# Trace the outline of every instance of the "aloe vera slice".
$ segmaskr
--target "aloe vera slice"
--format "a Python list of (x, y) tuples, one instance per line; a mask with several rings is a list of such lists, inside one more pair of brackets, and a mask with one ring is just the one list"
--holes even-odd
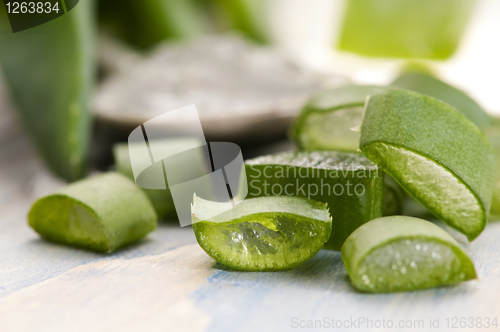
[[(326, 204), (301, 198), (284, 196), (276, 197), (263, 197), (244, 200), (227, 212), (227, 205), (232, 202), (224, 203), (203, 200), (195, 196), (192, 208), (193, 220), (193, 228), (198, 242), (205, 252), (218, 262), (235, 269), (249, 271), (272, 271), (288, 269), (300, 265), (314, 256), (323, 246), (330, 236), (331, 230), (331, 219)], [(217, 215), (218, 211), (226, 211)]]
[(464, 116), (454, 108), (436, 99), (413, 92), (392, 90), (370, 97), (365, 109), (365, 113), (361, 129), (360, 148), (366, 156), (390, 175), (412, 196), (437, 217), (452, 227), (465, 234), (471, 240), (475, 239), (484, 229), (491, 203), (495, 174), (495, 157), (492, 147), (482, 132)]
[(361, 123), (364, 106), (367, 96), (381, 92), (385, 88), (376, 86), (363, 86), (349, 85), (343, 87), (322, 91), (312, 96), (294, 122), (289, 133), (290, 137), (297, 145), (300, 149), (307, 150), (323, 150), (358, 151), (359, 141), (359, 133), (350, 129), (357, 126)]
[(91, 126), (91, 119), (89, 108), (90, 93), (93, 81), (93, 37), (94, 22), (92, 13), (93, 0), (86, 0), (79, 3), (75, 8), (58, 18), (30, 29), (15, 33), (11, 32), (4, 6), (0, 6), (0, 60), (5, 80), (25, 126), (38, 150), (46, 163), (55, 174), (69, 181), (76, 180), (84, 176), (87, 164)]
[[(362, 120), (364, 106), (367, 96), (385, 91), (386, 88), (378, 86), (367, 86), (350, 85), (322, 91), (312, 96), (292, 125), (289, 135), (300, 149), (309, 151), (320, 150), (348, 151), (353, 152), (359, 151), (359, 132), (351, 130), (355, 127), (359, 126)], [(403, 205), (404, 192), (395, 181), (385, 176), (383, 215), (392, 215), (401, 213)]]
[(370, 220), (382, 216), (384, 173), (360, 153), (355, 153), (328, 151), (316, 151), (310, 152), (300, 151), (298, 152), (287, 152), (255, 158), (245, 162), (245, 168), (248, 186), (248, 197), (277, 196), (282, 195), (303, 197), (327, 203), (333, 219), (332, 224), (332, 234), (324, 248), (335, 250), (339, 250), (348, 235), (358, 227)]
[[(167, 189), (149, 189), (141, 188), (150, 199), (160, 220), (166, 220), (177, 219), (177, 215), (171, 192), (167, 184)], [(118, 143), (113, 146), (113, 151), (116, 170), (134, 181), (134, 176), (130, 159), (130, 155), (129, 151), (137, 151), (145, 146), (141, 143), (129, 142), (131, 143)], [(148, 141), (150, 147), (157, 151), (164, 151), (165, 155), (188, 150), (200, 145), (197, 139), (191, 138), (172, 138), (170, 139), (152, 140)], [(186, 168), (184, 164), (179, 165), (179, 169), (184, 169), (183, 174), (188, 178), (196, 178), (204, 175), (209, 172), (205, 167), (204, 157), (200, 150), (200, 153), (190, 155), (190, 167)], [(141, 161), (147, 165), (151, 165), (151, 161), (147, 153), (147, 160)], [(134, 156), (141, 155), (140, 153), (133, 153)], [(185, 157), (181, 163), (186, 162)], [(136, 160), (136, 163), (141, 162)]]
[(117, 173), (106, 173), (86, 179), (81, 180), (70, 185), (53, 194), (41, 198), (34, 203), (29, 213), (28, 218), (30, 226), (44, 238), (51, 241), (101, 252), (112, 252), (118, 248), (134, 242), (143, 237), (156, 228), (157, 218), (153, 207), (145, 194), (129, 179)]
[(404, 216), (394, 216), (375, 219), (362, 226), (352, 233), (346, 241), (342, 249), (342, 259), (352, 283), (358, 289), (365, 292), (393, 292), (410, 291), (449, 285), (477, 278), (472, 261), (451, 236), (439, 227), (432, 223), (421, 219)]
[(372, 57), (407, 58), (446, 59), (454, 54), (473, 8), (474, 0), (422, 0), (418, 1), (408, 0), (348, 0), (346, 6), (341, 34), (338, 43), (338, 49)]
[(492, 125), (492, 119), (481, 107), (481, 106), (465, 93), (462, 91), (446, 83), (427, 73), (421, 72), (406, 72), (398, 77), (391, 85), (421, 93), (440, 100), (452, 106), (461, 112), (472, 122), (482, 129), (488, 126)]
[[(177, 217), (175, 207), (170, 190), (156, 189), (142, 189), (146, 194), (150, 200), (160, 220), (176, 219)], [(134, 178), (130, 161), (128, 144), (119, 143), (113, 147), (113, 152), (116, 170), (120, 173), (133, 180)]]

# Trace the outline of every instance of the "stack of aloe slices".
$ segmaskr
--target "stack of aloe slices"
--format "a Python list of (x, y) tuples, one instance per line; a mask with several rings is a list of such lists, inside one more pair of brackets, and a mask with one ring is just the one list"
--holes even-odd
[[(246, 162), (246, 176), (249, 189), (247, 201), (275, 199), (279, 197), (296, 196), (327, 203), (332, 217), (332, 233), (324, 248), (342, 250), (342, 256), (353, 285), (361, 291), (372, 292), (407, 291), (454, 284), (476, 278), (473, 263), (453, 238), (440, 228), (429, 221), (405, 216), (380, 217), (384, 215), (400, 214), (405, 195), (412, 197), (436, 217), (473, 240), (484, 230), (492, 201), (496, 164), (494, 150), (482, 131), (490, 127), (491, 119), (473, 100), (462, 92), (425, 73), (412, 75), (404, 74), (391, 87), (363, 86), (348, 86), (319, 93), (311, 98), (291, 128), (290, 135), (301, 151), (259, 157)], [(348, 176), (330, 179), (328, 171), (339, 168), (346, 159), (358, 157), (357, 167), (370, 164), (379, 168), (377, 181), (371, 181), (371, 192), (358, 201), (370, 201), (373, 205), (371, 209), (362, 204), (355, 206), (356, 199), (346, 194), (337, 196), (309, 190), (327, 184), (347, 184)], [(199, 233), (200, 226), (195, 226), (195, 232), (202, 247), (219, 262), (242, 270), (257, 270), (243, 265), (234, 265), (236, 256), (227, 250), (223, 257), (215, 255), (207, 246), (208, 238)], [(240, 239), (235, 232), (225, 230), (226, 237), (211, 241), (210, 247), (228, 246), (228, 235)], [(267, 236), (274, 231), (277, 236), (283, 234), (271, 225), (260, 223)], [(304, 177), (299, 174), (314, 174), (315, 170), (325, 171), (323, 175)], [(254, 220), (250, 213), (245, 220), (235, 219), (234, 224)], [(257, 239), (263, 234), (253, 228), (251, 234)], [(436, 88), (425, 90), (426, 82), (432, 82)], [(245, 265), (256, 258), (249, 255)], [(305, 192), (296, 191), (304, 183)], [(294, 266), (279, 265), (280, 269)], [(231, 224), (227, 216), (223, 222)], [(279, 269), (266, 267), (258, 270)], [(245, 250), (250, 250), (249, 241)]]
[[(387, 88), (379, 86), (365, 86), (349, 85), (335, 89), (322, 91), (311, 97), (293, 124), (290, 130), (290, 137), (301, 150), (311, 151), (320, 150), (355, 152), (359, 152), (359, 132), (351, 129), (361, 123), (365, 103), (367, 96), (379, 93)], [(404, 192), (390, 176), (385, 176), (383, 212), (384, 216), (399, 214), (403, 211)]]
[(484, 229), (491, 204), (493, 185), (491, 179), (495, 177), (495, 158), (493, 150), (484, 134), (473, 124), (454, 108), (436, 99), (413, 92), (392, 90), (370, 97), (366, 107), (361, 129), (360, 148), (366, 156), (385, 170), (412, 196), (426, 207), (437, 217), (464, 234), (471, 240), (475, 239)]
[[(322, 248), (341, 250), (343, 262), (354, 286), (364, 292), (387, 292), (408, 291), (454, 284), (476, 278), (473, 263), (452, 237), (429, 221), (400, 215), (404, 196), (409, 195), (442, 221), (464, 234), (472, 241), (484, 230), (493, 200), (497, 165), (494, 150), (483, 130), (494, 143), (494, 127), (480, 107), (457, 109), (450, 105), (464, 105), (455, 101), (468, 96), (450, 86), (441, 84), (442, 91), (410, 92), (401, 78), (397, 82), (399, 87), (350, 86), (320, 93), (312, 98), (292, 127), (291, 136), (299, 147), (299, 151), (259, 157), (245, 162), (245, 179), (248, 184), (248, 196), (238, 204), (214, 202), (195, 197), (192, 207), (193, 229), (200, 246), (219, 263), (234, 269), (248, 271), (274, 271), (292, 268), (310, 259)], [(128, 177), (112, 173), (100, 177), (83, 180), (35, 202), (29, 215), (30, 225), (46, 239), (88, 249), (109, 252), (140, 239), (155, 228), (160, 202), (150, 203), (151, 193), (139, 190)], [(115, 148), (118, 170), (131, 178), (130, 166), (126, 159), (126, 146)], [(170, 196), (166, 193), (164, 204), (172, 205)], [(347, 131), (355, 126), (358, 132)], [(431, 96), (441, 96), (442, 101)]]
[(274, 155), (264, 156), (245, 161), (245, 170), (248, 186), (248, 198), (271, 196), (298, 196), (327, 203), (332, 217), (332, 234), (324, 248), (339, 251), (347, 237), (357, 228), (368, 221), (382, 216), (384, 177), (385, 173), (362, 154), (355, 152), (317, 151), (310, 152), (304, 151), (279, 153)]

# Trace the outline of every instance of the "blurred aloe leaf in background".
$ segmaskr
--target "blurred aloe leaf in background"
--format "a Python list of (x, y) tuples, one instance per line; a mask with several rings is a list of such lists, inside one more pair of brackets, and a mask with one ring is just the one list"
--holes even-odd
[(347, 0), (342, 29), (338, 45), (338, 49), (372, 57), (405, 58), (418, 58), (442, 60), (446, 59), (453, 55), (457, 48), (475, 4), (475, 0)]
[(202, 13), (201, 7), (192, 0), (99, 0), (99, 22), (102, 28), (108, 32), (126, 41), (130, 44), (139, 48), (147, 48), (151, 47), (165, 39), (176, 39), (180, 40), (192, 38), (201, 35), (206, 28), (206, 22), (207, 18)]
[(225, 30), (235, 30), (241, 33), (246, 37), (251, 39), (259, 43), (269, 43), (269, 33), (267, 25), (267, 19), (269, 0), (211, 0), (214, 7), (214, 10), (216, 22), (220, 29)]
[(58, 18), (36, 27), (13, 34), (4, 7), (0, 5), (0, 60), (4, 78), (13, 101), (28, 132), (41, 155), (47, 164), (56, 175), (70, 181), (77, 180), (85, 175), (91, 129), (91, 118), (89, 109), (90, 93), (94, 76), (93, 53), (94, 17), (92, 0), (82, 0), (74, 9)]

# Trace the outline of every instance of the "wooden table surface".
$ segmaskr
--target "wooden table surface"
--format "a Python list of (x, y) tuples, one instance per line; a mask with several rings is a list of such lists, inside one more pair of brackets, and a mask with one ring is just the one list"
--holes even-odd
[[(480, 279), (453, 287), (408, 293), (373, 295), (360, 293), (351, 287), (338, 252), (322, 251), (306, 264), (288, 271), (271, 273), (252, 273), (229, 271), (218, 265), (198, 247), (190, 227), (180, 228), (175, 222), (162, 224), (146, 240), (111, 255), (103, 255), (49, 243), (41, 239), (27, 224), (26, 215), (34, 199), (63, 185), (45, 170), (5, 99), (5, 94), (1, 93), (0, 104), (0, 331), (279, 331), (293, 331), (316, 324), (317, 330), (369, 330), (381, 325), (394, 327), (375, 329), (392, 331), (415, 330), (447, 331), (447, 317), (451, 326), (455, 317), (478, 318), (485, 324), (487, 317), (491, 322), (500, 315), (500, 223), (491, 223), (480, 237), (466, 247), (476, 266)], [(477, 325), (471, 331), (497, 330), (494, 326), (480, 329)], [(331, 328), (332, 318), (335, 325), (342, 323), (344, 328)], [(413, 328), (399, 328), (399, 323)]]

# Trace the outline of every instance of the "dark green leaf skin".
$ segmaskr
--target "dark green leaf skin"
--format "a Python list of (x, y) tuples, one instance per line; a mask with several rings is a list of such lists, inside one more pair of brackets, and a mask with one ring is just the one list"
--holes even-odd
[[(261, 157), (246, 161), (245, 167), (248, 186), (248, 198), (265, 196), (284, 195), (304, 197), (327, 203), (332, 217), (332, 234), (325, 246), (326, 249), (339, 250), (349, 234), (361, 225), (375, 218), (382, 216), (384, 177), (385, 173), (380, 170), (360, 153), (349, 153), (329, 151), (318, 151), (314, 152), (290, 152)], [(357, 190), (361, 195), (354, 193), (355, 185), (359, 185)], [(332, 188), (334, 188), (339, 195), (332, 194)], [(343, 195), (339, 189), (343, 187)], [(283, 188), (282, 193), (277, 188)], [(364, 188), (363, 194), (359, 188)], [(317, 187), (319, 192), (314, 192)]]
[[(431, 222), (416, 218), (404, 216), (393, 216), (375, 219), (360, 227), (351, 234), (345, 242), (341, 252), (343, 261), (352, 283), (356, 288), (364, 292), (389, 292), (410, 291), (449, 285), (477, 278), (475, 269), (471, 260), (454, 239), (445, 231)], [(430, 266), (420, 266), (418, 271), (414, 271), (414, 277), (411, 283), (399, 283), (396, 276), (392, 281), (377, 282), (377, 276), (368, 276), (374, 283), (373, 287), (369, 287), (362, 277), (364, 273), (360, 268), (364, 260), (378, 249), (399, 241), (420, 241), (423, 247), (424, 243), (442, 245), (450, 249), (454, 254), (456, 261), (451, 267), (455, 270), (447, 270), (445, 264), (450, 262), (433, 262), (437, 267), (438, 271), (430, 272)], [(432, 258), (436, 254), (431, 251), (424, 253), (420, 247), (412, 253)], [(401, 262), (414, 259), (414, 257), (399, 256)]]
[[(371, 96), (365, 108), (365, 113), (361, 129), (360, 148), (365, 155), (388, 173), (412, 196), (428, 208), (437, 217), (468, 236), (469, 240), (476, 238), (484, 229), (491, 204), (494, 183), (496, 162), (492, 147), (480, 129), (454, 108), (436, 99), (418, 93), (407, 91), (390, 90), (377, 95)], [(432, 184), (442, 184), (441, 176), (445, 173), (450, 174), (460, 186), (464, 185), (468, 191), (468, 195), (476, 201), (481, 211), (481, 216), (474, 219), (458, 221), (443, 214), (443, 210), (455, 211), (459, 218), (462, 208), (468, 209), (472, 206), (461, 206), (459, 201), (455, 206), (445, 205), (429, 207), (436, 204), (436, 200), (426, 200), (426, 196), (434, 195), (426, 187)], [(403, 160), (400, 156), (388, 158), (379, 151), (401, 151), (427, 160), (441, 170), (441, 174), (416, 168), (411, 165), (398, 165)], [(450, 187), (445, 197), (437, 197), (444, 204), (453, 204), (448, 202), (455, 198), (456, 191)], [(417, 182), (420, 186), (419, 190), (408, 187)]]
[(0, 60), (7, 85), (24, 125), (45, 162), (56, 175), (68, 181), (73, 181), (82, 178), (86, 172), (91, 128), (91, 118), (89, 109), (90, 93), (93, 83), (94, 70), (93, 53), (93, 41), (94, 25), (92, 0), (81, 1), (73, 10), (52, 21), (30, 29), (13, 34), (10, 29), (4, 6), (0, 6)]
[(110, 252), (140, 239), (155, 229), (157, 224), (157, 216), (151, 203), (142, 190), (136, 186), (134, 182), (119, 173), (106, 173), (76, 182), (53, 194), (41, 198), (34, 203), (27, 218), (31, 227), (46, 239), (55, 242), (100, 252)]
[(461, 112), (472, 122), (482, 129), (492, 125), (493, 120), (481, 107), (478, 103), (462, 91), (436, 78), (429, 74), (421, 72), (407, 72), (398, 77), (391, 85), (395, 87), (411, 90), (440, 100), (452, 106)]

